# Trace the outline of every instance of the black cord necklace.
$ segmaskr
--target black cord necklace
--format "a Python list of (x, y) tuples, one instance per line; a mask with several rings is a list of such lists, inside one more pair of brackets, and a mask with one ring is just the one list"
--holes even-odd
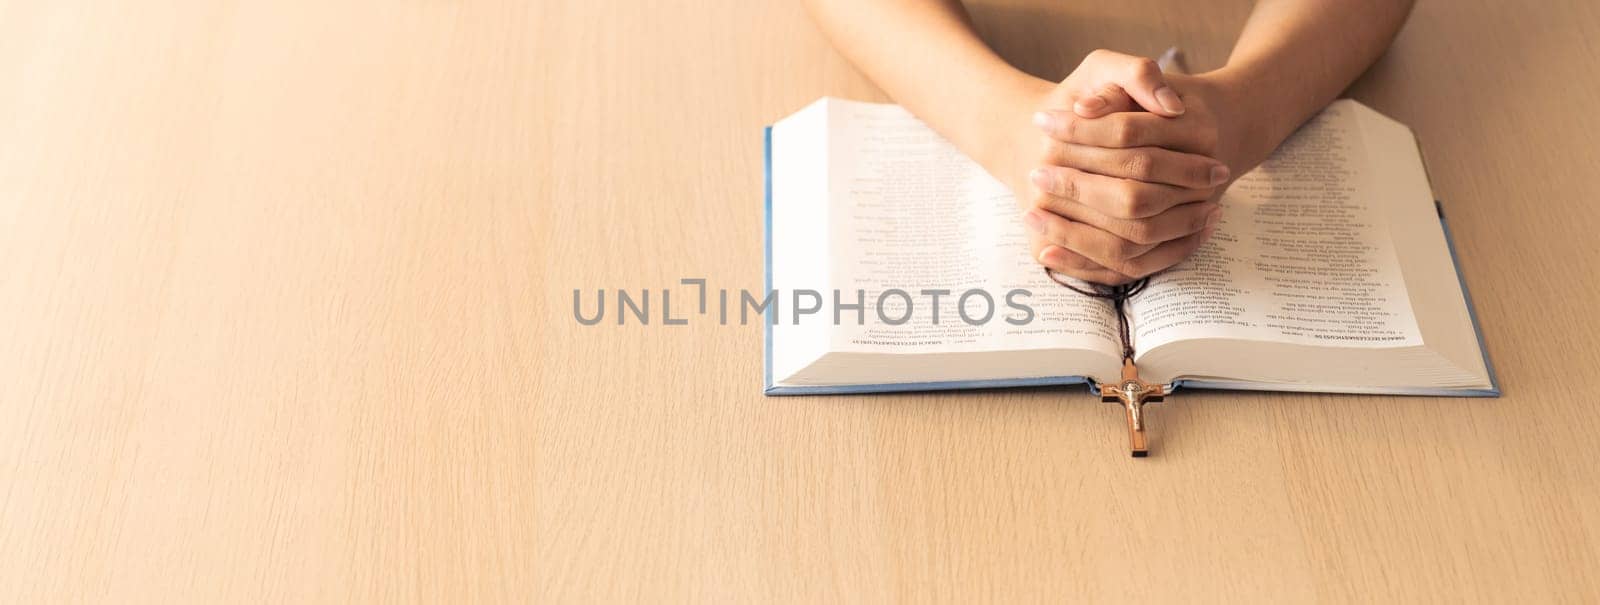
[(1112, 286), (1086, 282), (1088, 289), (1080, 287), (1062, 279), (1051, 269), (1043, 268), (1047, 277), (1058, 284), (1083, 295), (1106, 300), (1111, 303), (1116, 314), (1122, 348), (1122, 356), (1125, 361), (1133, 359), (1135, 351), (1132, 344), (1127, 309), (1127, 301), (1144, 290), (1150, 280), (1147, 276), (1125, 284)]

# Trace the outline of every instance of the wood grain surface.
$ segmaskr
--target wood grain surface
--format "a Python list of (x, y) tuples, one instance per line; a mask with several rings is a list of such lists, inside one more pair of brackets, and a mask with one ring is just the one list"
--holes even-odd
[[(580, 326), (572, 317), (572, 290), (678, 288), (679, 278), (706, 278), (714, 290), (762, 287), (761, 127), (822, 95), (884, 99), (824, 41), (794, 2), (0, 0), (0, 602), (508, 601), (789, 602), (913, 601), (1594, 602), (1600, 599), (1600, 396), (1586, 388), (1600, 381), (1600, 203), (1600, 9), (1591, 1), (1424, 0), (1390, 53), (1350, 93), (1419, 132), (1506, 396), (1491, 400), (1186, 392), (1150, 410), (1154, 456), (1130, 460), (1121, 411), (1078, 388), (823, 398), (763, 398), (760, 328), (696, 320), (685, 326)], [(983, 2), (972, 9), (986, 36), (1020, 67), (1058, 78), (1093, 47), (1151, 54), (1179, 43), (1199, 70), (1219, 65), (1248, 11), (1248, 1)]]

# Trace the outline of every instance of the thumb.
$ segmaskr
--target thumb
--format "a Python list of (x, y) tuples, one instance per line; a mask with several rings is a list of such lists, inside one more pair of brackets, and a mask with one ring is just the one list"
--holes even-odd
[(1100, 92), (1083, 100), (1088, 102), (1086, 109), (1095, 115), (1084, 115), (1084, 117), (1097, 117), (1111, 111), (1093, 109), (1098, 103), (1089, 99), (1100, 97), (1110, 107), (1119, 105), (1119, 99), (1102, 91), (1113, 86), (1144, 110), (1167, 117), (1175, 117), (1185, 113), (1185, 106), (1181, 98), (1173, 88), (1169, 86), (1157, 63), (1148, 58), (1117, 54), (1109, 62), (1101, 79), (1104, 84)]
[(1122, 87), (1115, 84), (1108, 84), (1093, 92), (1078, 98), (1073, 106), (1073, 111), (1080, 117), (1087, 119), (1092, 119), (1119, 112), (1137, 111), (1142, 109)]

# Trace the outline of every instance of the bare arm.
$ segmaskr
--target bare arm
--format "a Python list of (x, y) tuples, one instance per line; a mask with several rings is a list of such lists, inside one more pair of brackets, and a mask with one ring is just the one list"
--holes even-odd
[(1055, 85), (1013, 68), (978, 37), (960, 0), (805, 0), (806, 7), (840, 52), (900, 104), (925, 121), (962, 150), (994, 172), (998, 170), (993, 157), (1009, 150), (1002, 149), (1012, 134), (1026, 128), (1036, 100), (1047, 94)]
[(1413, 7), (1415, 0), (1259, 0), (1246, 24), (1225, 67), (1213, 73), (1227, 87), (1240, 92), (1256, 119), (1242, 125), (1242, 136), (1253, 139), (1269, 153), (1306, 120), (1330, 103), (1380, 56), (1394, 39)]

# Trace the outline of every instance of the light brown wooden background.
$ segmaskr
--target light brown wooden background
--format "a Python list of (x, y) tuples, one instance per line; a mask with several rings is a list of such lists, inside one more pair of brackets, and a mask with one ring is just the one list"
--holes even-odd
[[(1489, 400), (1189, 392), (1153, 412), (1157, 455), (1129, 460), (1119, 411), (1074, 389), (796, 399), (760, 396), (761, 333), (755, 326), (579, 327), (571, 315), (573, 289), (658, 288), (702, 276), (715, 288), (761, 287), (761, 127), (823, 94), (881, 100), (789, 2), (0, 0), (0, 600), (7, 601), (954, 601), (1593, 601), (1600, 598), (1600, 393), (1597, 267), (1600, 225), (1600, 11), (1593, 2), (1423, 1), (1392, 52), (1352, 94), (1418, 130), (1507, 395)], [(1222, 61), (1250, 3), (1152, 1), (985, 3), (974, 10), (986, 33), (1016, 63), (1058, 77), (1093, 47), (1148, 53), (1178, 42), (1202, 70)]]

